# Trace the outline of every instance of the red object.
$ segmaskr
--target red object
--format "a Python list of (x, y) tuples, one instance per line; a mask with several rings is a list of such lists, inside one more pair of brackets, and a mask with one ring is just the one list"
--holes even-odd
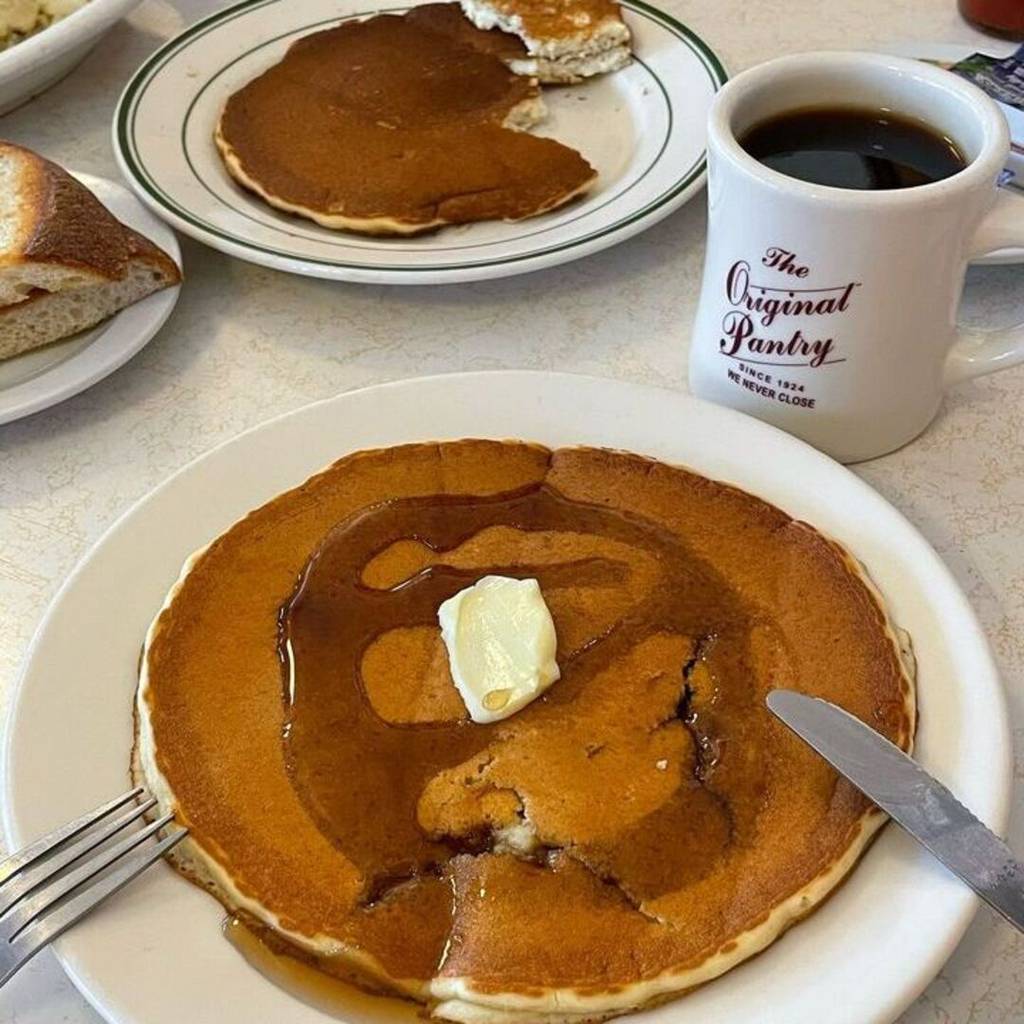
[(959, 8), (962, 15), (981, 29), (1014, 39), (1024, 39), (1024, 0), (959, 0)]

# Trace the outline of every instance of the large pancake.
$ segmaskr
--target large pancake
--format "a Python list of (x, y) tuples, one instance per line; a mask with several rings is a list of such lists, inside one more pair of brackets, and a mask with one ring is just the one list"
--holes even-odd
[(324, 226), (368, 233), (414, 234), (444, 225), (494, 219), (516, 221), (556, 208), (589, 189), (597, 173), (578, 152), (555, 141), (513, 129), (537, 123), (543, 110), (536, 81), (515, 75), (494, 55), (407, 16), (379, 15), (300, 38), (282, 60), (230, 97), (218, 123), (215, 139), (228, 170), (238, 181), (276, 207), (313, 219)]
[[(834, 700), (909, 750), (914, 724), (913, 686), (883, 607), (851, 556), (813, 529), (743, 491), (638, 456), (593, 449), (548, 449), (515, 442), (465, 441), (358, 452), (253, 512), (189, 561), (148, 635), (137, 704), (138, 764), (155, 795), (192, 831), (177, 860), (181, 869), (325, 971), (427, 1001), (437, 1016), (468, 1021), (595, 1019), (671, 996), (716, 976), (759, 950), (815, 906), (847, 873), (884, 817), (764, 710), (764, 694), (778, 684)], [(494, 571), (539, 578), (557, 628), (562, 678), (543, 697), (504, 722), (482, 727), (468, 721), (450, 679), (434, 616), (439, 602), (481, 575)]]

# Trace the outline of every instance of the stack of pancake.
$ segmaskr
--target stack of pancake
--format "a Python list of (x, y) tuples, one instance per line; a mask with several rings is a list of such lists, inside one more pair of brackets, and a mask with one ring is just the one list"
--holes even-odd
[(532, 0), (502, 0), (502, 7), (471, 6), (476, 28), (457, 4), (429, 4), (400, 15), (379, 15), (304, 37), (290, 47), (282, 61), (229, 97), (214, 136), (228, 171), (238, 182), (281, 210), (307, 217), (326, 227), (375, 234), (416, 234), (445, 225), (485, 220), (521, 220), (559, 207), (592, 188), (597, 172), (578, 152), (552, 139), (528, 134), (546, 115), (538, 80), (568, 82), (623, 66), (629, 60), (629, 32), (612, 0), (565, 0), (541, 5)]
[[(883, 819), (880, 813), (765, 711), (764, 695), (779, 684), (836, 701), (908, 750), (914, 728), (914, 691), (905, 656), (880, 601), (852, 558), (820, 533), (751, 495), (684, 470), (623, 453), (484, 441), (413, 445), (354, 454), (250, 514), (189, 561), (148, 635), (137, 704), (137, 772), (191, 833), (176, 864), (254, 926), (269, 944), (336, 977), (421, 1001), (438, 1017), (458, 1021), (596, 1020), (671, 997), (718, 975), (759, 950), (814, 907), (847, 874)], [(536, 701), (503, 722), (480, 726), (469, 719), (450, 677), (435, 613), (442, 601), (489, 573), (538, 579), (556, 625), (561, 680)]]

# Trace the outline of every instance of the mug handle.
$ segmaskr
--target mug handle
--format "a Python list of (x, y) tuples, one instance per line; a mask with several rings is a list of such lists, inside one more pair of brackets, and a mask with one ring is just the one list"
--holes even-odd
[[(957, 338), (946, 361), (945, 374), (946, 384), (954, 384), (1016, 365), (1024, 361), (1024, 323), (1008, 329), (973, 331), (957, 330)], [(1004, 248), (1024, 246), (1024, 200), (1012, 196), (1005, 189), (999, 189), (995, 203), (981, 223), (970, 244), (968, 256), (972, 258), (988, 254)]]

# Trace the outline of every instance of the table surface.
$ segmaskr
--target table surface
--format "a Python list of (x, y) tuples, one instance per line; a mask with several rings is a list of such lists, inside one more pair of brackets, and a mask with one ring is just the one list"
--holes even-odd
[[(526, 368), (569, 370), (686, 389), (686, 356), (703, 255), (705, 214), (703, 196), (636, 239), (577, 263), (520, 278), (436, 288), (392, 288), (337, 284), (294, 277), (248, 265), (183, 239), (186, 284), (173, 317), (156, 338), (125, 367), (77, 398), (0, 430), (0, 703), (5, 711), (26, 647), (51, 598), (77, 561), (123, 510), (197, 454), (269, 417), (354, 387), (416, 375), (471, 369)], [(922, 438), (902, 451), (855, 470), (909, 517), (950, 565), (988, 633), (1008, 694), (1018, 752), (1024, 744), (1024, 366), (952, 390), (937, 420)], [(956, 16), (954, 0), (788, 0), (784, 5), (764, 0), (659, 0), (712, 44), (734, 71), (786, 52), (911, 40), (986, 44)], [(218, 4), (205, 0), (146, 0), (75, 72), (48, 93), (0, 120), (0, 134), (78, 170), (118, 178), (108, 136), (115, 101), (128, 76), (158, 44)], [(899, 1024), (988, 1024), (1024, 1021), (1024, 938), (983, 909), (953, 957)], [(49, 952), (40, 955), (0, 996), (2, 1024), (98, 1024)], [(997, 326), (1024, 321), (1024, 266), (970, 270), (962, 315), (972, 324)], [(1024, 762), (1018, 754), (1011, 843), (1024, 852)]]

